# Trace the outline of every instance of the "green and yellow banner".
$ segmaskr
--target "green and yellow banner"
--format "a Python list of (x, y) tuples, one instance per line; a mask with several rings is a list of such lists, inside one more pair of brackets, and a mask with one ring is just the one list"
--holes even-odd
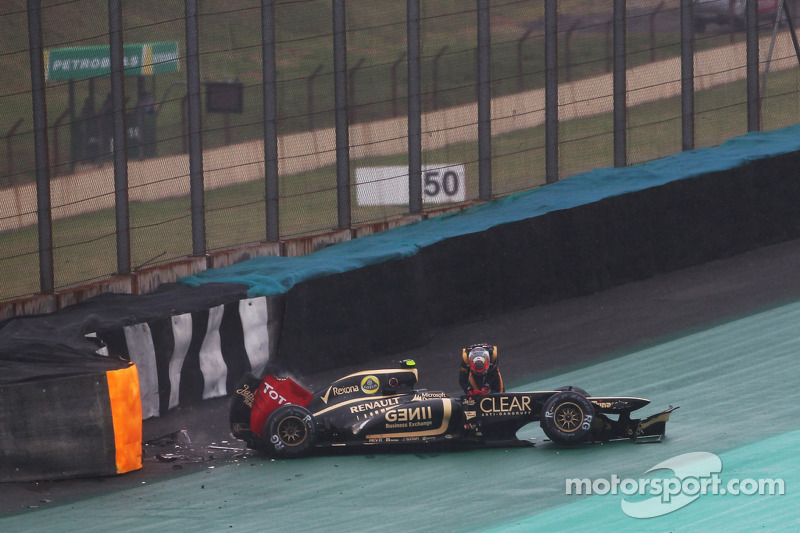
[[(59, 48), (45, 51), (45, 79), (49, 81), (103, 77), (110, 75), (110, 46), (88, 46)], [(127, 44), (123, 46), (124, 76), (147, 76), (162, 73), (179, 71), (178, 42), (155, 42), (152, 43)]]

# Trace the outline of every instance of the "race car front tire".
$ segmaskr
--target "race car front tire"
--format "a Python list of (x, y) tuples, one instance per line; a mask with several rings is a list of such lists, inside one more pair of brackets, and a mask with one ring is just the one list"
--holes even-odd
[(567, 390), (555, 394), (547, 400), (543, 408), (540, 424), (545, 433), (553, 442), (563, 445), (571, 445), (585, 441), (591, 430), (591, 423), (595, 416), (593, 406), (583, 393), (573, 390)]
[(301, 406), (291, 404), (280, 407), (270, 414), (264, 429), (262, 437), (274, 455), (280, 457), (298, 457), (307, 454), (314, 446), (316, 438), (316, 428), (313, 417), (309, 411)]
[(560, 391), (574, 391), (584, 395), (584, 396), (589, 397), (590, 395), (588, 392), (583, 389), (579, 387), (570, 385), (571, 386), (564, 386), (556, 388), (555, 390)]

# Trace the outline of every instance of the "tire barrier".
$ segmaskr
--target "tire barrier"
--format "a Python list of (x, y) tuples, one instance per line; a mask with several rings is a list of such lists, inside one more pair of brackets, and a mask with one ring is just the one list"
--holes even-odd
[(37, 379), (0, 386), (0, 482), (25, 481), (119, 474), (138, 469), (142, 467), (142, 419), (136, 366), (107, 358), (109, 365), (121, 368), (106, 371)]
[(145, 418), (160, 416), (175, 407), (226, 395), (234, 390), (237, 380), (248, 371), (263, 376), (269, 361), (270, 347), (276, 344), (278, 324), (275, 309), (282, 297), (243, 299), (189, 313), (178, 314), (121, 328), (94, 332), (107, 345), (109, 352), (133, 361), (139, 369), (141, 385), (142, 411)]
[[(227, 341), (236, 336), (227, 332), (228, 324), (241, 323), (240, 329), (247, 329), (255, 322), (254, 330), (263, 331), (261, 324), (269, 321), (264, 313), (266, 305), (248, 301), (242, 286), (216, 285), (199, 292), (173, 283), (154, 294), (140, 296), (105, 294), (48, 315), (11, 319), (0, 323), (0, 481), (25, 481), (119, 474), (142, 468), (142, 445), (143, 395), (150, 401), (153, 383), (146, 380), (154, 364), (145, 356), (142, 369), (131, 363), (128, 351), (116, 348), (114, 332), (132, 328), (146, 320), (156, 325), (177, 312), (179, 317), (189, 313), (195, 323), (223, 306), (216, 337)], [(253, 362), (238, 363), (248, 368), (266, 363), (264, 343), (266, 336), (245, 337), (240, 344), (243, 353), (253, 353)], [(239, 319), (227, 319), (227, 308), (260, 308), (257, 312), (243, 311)], [(102, 344), (95, 331), (107, 331), (112, 344)], [(130, 335), (137, 350), (142, 350), (135, 335)], [(226, 357), (236, 359), (235, 352), (226, 349)], [(148, 386), (140, 392), (140, 378)]]

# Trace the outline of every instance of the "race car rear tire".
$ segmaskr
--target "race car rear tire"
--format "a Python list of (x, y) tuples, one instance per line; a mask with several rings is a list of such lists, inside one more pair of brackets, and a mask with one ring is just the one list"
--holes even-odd
[(573, 389), (557, 393), (547, 400), (543, 408), (540, 424), (545, 433), (552, 441), (562, 445), (571, 445), (585, 441), (591, 430), (591, 423), (594, 417), (594, 410), (592, 405), (585, 395)]
[(297, 457), (307, 454), (314, 446), (316, 439), (316, 429), (312, 414), (308, 410), (301, 406), (290, 404), (278, 408), (269, 416), (262, 437), (268, 444), (269, 449), (276, 457)]

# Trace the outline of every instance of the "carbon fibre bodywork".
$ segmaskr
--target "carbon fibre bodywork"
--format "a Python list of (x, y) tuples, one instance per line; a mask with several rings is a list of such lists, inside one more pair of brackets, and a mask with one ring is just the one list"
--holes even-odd
[(233, 397), (230, 414), (231, 428), (234, 436), (247, 442), (250, 447), (281, 456), (303, 455), (315, 448), (384, 445), (388, 446), (449, 444), (456, 446), (507, 446), (531, 443), (517, 439), (516, 434), (524, 425), (539, 421), (550, 440), (566, 445), (580, 442), (625, 439), (659, 438), (664, 435), (665, 425), (673, 408), (644, 419), (630, 419), (630, 413), (648, 404), (649, 400), (635, 397), (589, 396), (581, 389), (570, 387), (546, 391), (492, 393), (478, 396), (452, 397), (443, 392), (414, 388), (418, 377), (417, 368), (367, 370), (347, 375), (314, 394), (309, 393), (292, 380), (268, 375), (262, 380), (247, 375)]

